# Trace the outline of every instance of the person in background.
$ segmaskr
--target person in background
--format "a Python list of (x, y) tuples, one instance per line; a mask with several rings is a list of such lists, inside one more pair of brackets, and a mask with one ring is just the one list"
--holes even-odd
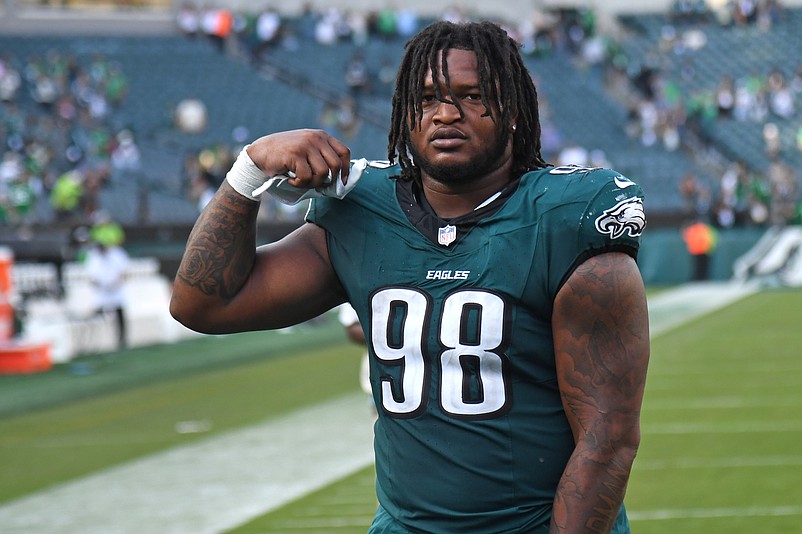
[[(363, 324), (370, 357), (370, 381), (378, 416), (373, 430), (379, 506), (368, 533), (454, 532), (480, 534), (552, 532), (630, 532), (623, 499), (640, 439), (639, 421), (649, 355), (648, 313), (643, 282), (635, 259), (646, 222), (640, 185), (615, 171), (574, 166), (552, 167), (542, 159), (537, 93), (515, 41), (499, 26), (489, 22), (453, 23), (441, 20), (424, 28), (408, 42), (397, 74), (386, 161), (352, 160), (348, 146), (321, 130), (298, 130), (265, 135), (245, 147), (192, 230), (175, 280), (170, 309), (175, 318), (193, 330), (216, 334), (287, 327), (310, 319), (349, 301)], [(281, 240), (256, 248), (256, 223), (262, 193), (290, 202), (312, 198), (305, 224)]]
[[(349, 340), (363, 347), (367, 346), (363, 329), (359, 321), (359, 317), (353, 307), (348, 303), (343, 303), (338, 308), (338, 319), (341, 325), (345, 328), (346, 334)], [(366, 349), (361, 360), (359, 374), (359, 384), (362, 390), (369, 395), (372, 394), (369, 374), (370, 370), (369, 363), (369, 354)], [(375, 404), (373, 404), (371, 396), (371, 405), (372, 411), (375, 416)]]
[(693, 260), (693, 281), (703, 281), (708, 279), (710, 275), (710, 261), (711, 255), (716, 246), (718, 237), (717, 232), (713, 227), (701, 219), (697, 219), (682, 229), (682, 236), (687, 249)]
[(126, 347), (126, 326), (124, 310), (124, 287), (125, 277), (130, 263), (128, 254), (122, 247), (124, 240), (124, 232), (121, 226), (116, 222), (104, 211), (95, 212), (93, 224), (89, 232), (89, 238), (90, 246), (86, 253), (85, 263), (88, 276), (92, 285), (95, 289), (95, 308), (98, 313), (110, 313), (114, 314), (118, 337), (118, 348)]

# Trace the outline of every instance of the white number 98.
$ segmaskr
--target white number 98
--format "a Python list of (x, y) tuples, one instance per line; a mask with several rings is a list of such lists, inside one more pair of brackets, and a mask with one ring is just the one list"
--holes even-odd
[[(480, 290), (462, 290), (451, 294), (444, 300), (441, 317), (438, 327), (438, 340), (443, 349), (438, 357), (440, 405), (445, 412), (453, 416), (486, 418), (506, 411), (509, 399), (506, 375), (508, 363), (503, 351), (505, 344), (505, 302), (499, 295)], [(414, 417), (425, 408), (431, 371), (424, 352), (427, 341), (427, 329), (431, 308), (431, 300), (423, 291), (407, 288), (388, 288), (376, 292), (371, 299), (371, 342), (374, 353), (378, 360), (388, 365), (403, 366), (399, 380), (390, 376), (380, 376), (382, 407), (387, 413), (402, 417)]]

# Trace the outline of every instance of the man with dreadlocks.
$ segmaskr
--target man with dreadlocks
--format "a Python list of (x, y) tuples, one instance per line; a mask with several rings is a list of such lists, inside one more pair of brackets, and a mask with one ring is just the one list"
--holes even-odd
[[(537, 93), (514, 42), (497, 24), (436, 22), (409, 41), (398, 72), (389, 137), (389, 162), (353, 161), (348, 147), (321, 131), (305, 130), (266, 135), (245, 148), (194, 228), (176, 278), (171, 311), (185, 326), (211, 333), (280, 328), (312, 318), (347, 300), (353, 305), (364, 328), (370, 354), (370, 378), (378, 416), (374, 431), (379, 507), (369, 533), (446, 533), (629, 532), (623, 499), (639, 440), (639, 418), (649, 352), (647, 308), (643, 283), (635, 259), (645, 221), (640, 186), (614, 171), (571, 166), (552, 168), (541, 159)], [(280, 241), (255, 249), (256, 197), (265, 191), (289, 202), (312, 197), (305, 224)]]

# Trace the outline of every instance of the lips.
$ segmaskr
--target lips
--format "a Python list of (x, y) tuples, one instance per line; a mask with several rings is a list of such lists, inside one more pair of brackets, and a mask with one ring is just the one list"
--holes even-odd
[(430, 137), (430, 146), (438, 150), (445, 151), (450, 151), (458, 149), (466, 143), (467, 137), (465, 134), (458, 129), (453, 127), (441, 127), (434, 131)]
[(451, 127), (440, 127), (431, 135), (430, 139), (431, 141), (444, 140), (463, 140), (467, 137), (459, 129)]

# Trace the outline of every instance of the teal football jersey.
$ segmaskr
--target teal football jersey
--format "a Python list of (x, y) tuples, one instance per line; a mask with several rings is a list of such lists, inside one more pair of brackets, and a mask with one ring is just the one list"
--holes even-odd
[(330, 259), (365, 329), (371, 361), (371, 384), (379, 416), (375, 429), (377, 495), (384, 510), (412, 532), (521, 533), (547, 528), (556, 487), (575, 444), (561, 403), (556, 376), (551, 325), (553, 299), (574, 268), (592, 255), (618, 250), (636, 257), (645, 220), (640, 185), (613, 171), (569, 166), (527, 172), (502, 195), (468, 220), (442, 221), (430, 211), (413, 186), (391, 179), (400, 169), (369, 166), (352, 192), (342, 200), (323, 198), (313, 200), (306, 219), (327, 230)]

